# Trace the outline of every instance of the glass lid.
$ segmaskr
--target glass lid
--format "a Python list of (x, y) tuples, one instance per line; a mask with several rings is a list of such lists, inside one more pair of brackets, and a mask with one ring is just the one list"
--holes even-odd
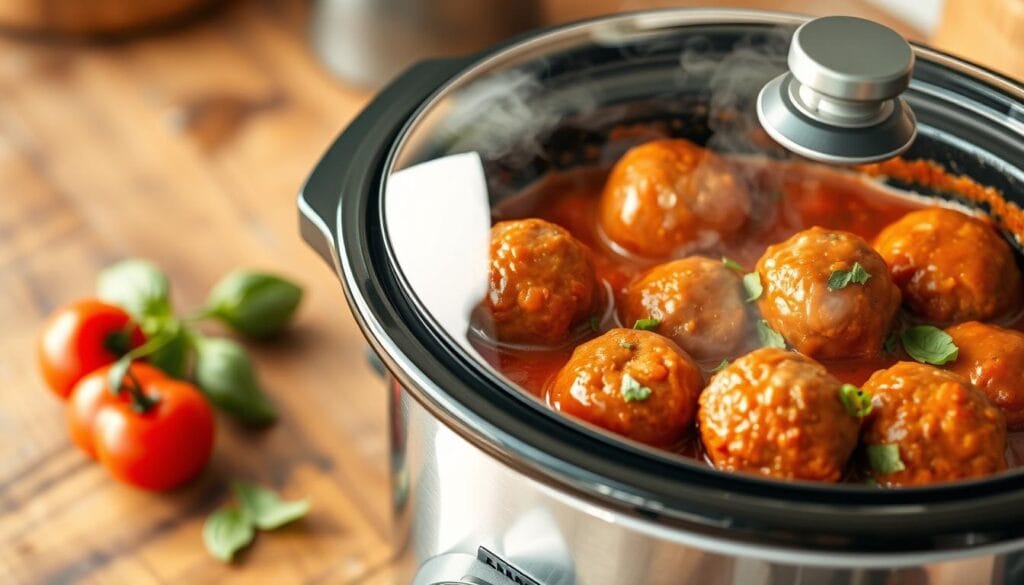
[(872, 164), (840, 167), (811, 162), (780, 147), (757, 122), (756, 98), (766, 83), (785, 72), (791, 37), (801, 18), (747, 12), (664, 11), (602, 19), (538, 34), (484, 57), (429, 99), (401, 133), (387, 168), (380, 213), (390, 256), (403, 286), (436, 332), (508, 387), (572, 422), (698, 466), (782, 481), (840, 483), (855, 489), (912, 488), (1011, 473), (1024, 462), (1024, 305), (1019, 234), (1024, 233), (1024, 118), (1020, 87), (926, 49), (915, 47), (916, 63), (906, 101), (917, 117), (917, 138), (903, 156)]

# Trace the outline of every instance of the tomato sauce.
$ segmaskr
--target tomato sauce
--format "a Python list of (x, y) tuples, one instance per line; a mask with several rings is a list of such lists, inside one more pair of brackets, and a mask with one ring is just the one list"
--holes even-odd
[[(471, 341), (479, 353), (511, 381), (544, 401), (548, 385), (568, 360), (575, 346), (613, 327), (633, 325), (621, 322), (616, 308), (630, 283), (651, 267), (688, 254), (732, 258), (751, 271), (768, 246), (781, 242), (800, 231), (815, 226), (852, 232), (870, 243), (886, 225), (912, 211), (940, 204), (940, 200), (898, 191), (885, 185), (876, 177), (889, 176), (955, 193), (963, 199), (986, 203), (998, 214), (1003, 229), (1024, 228), (1018, 207), (1005, 203), (999, 193), (961, 177), (948, 176), (935, 164), (895, 159), (884, 164), (863, 166), (855, 173), (799, 162), (772, 161), (758, 158), (736, 157), (727, 160), (748, 182), (754, 203), (745, 227), (735, 237), (704, 247), (662, 258), (640, 258), (617, 247), (600, 232), (597, 209), (609, 169), (592, 167), (550, 173), (527, 189), (507, 199), (493, 210), (493, 222), (534, 217), (563, 226), (593, 251), (597, 271), (608, 292), (608, 309), (597, 318), (597, 331), (586, 325), (567, 345), (557, 348), (502, 347), (471, 335)], [(904, 354), (866, 359), (821, 362), (842, 382), (862, 385), (873, 372), (909, 358)], [(1024, 433), (1010, 433), (1009, 465), (1024, 465)], [(700, 459), (700, 440), (694, 431), (673, 450), (681, 454)], [(730, 360), (758, 346), (756, 338)], [(701, 363), (706, 375), (719, 363)], [(1011, 325), (1024, 331), (1024, 318)]]

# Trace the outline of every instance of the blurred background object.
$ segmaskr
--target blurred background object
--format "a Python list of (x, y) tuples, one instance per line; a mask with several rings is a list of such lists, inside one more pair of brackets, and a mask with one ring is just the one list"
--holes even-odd
[(463, 55), (478, 51), (522, 32), (541, 25), (539, 0), (319, 0), (315, 6), (311, 22), (312, 43), (320, 57), (329, 68), (347, 81), (364, 86), (380, 86), (413, 63), (428, 56)]
[(1008, 75), (1020, 81), (1024, 81), (1024, 0), (944, 0), (944, 13), (940, 25), (931, 40), (933, 45)]
[(117, 34), (137, 29), (160, 25), (192, 14), (219, 0), (3, 0), (0, 4), (0, 26), (18, 31), (79, 36)]

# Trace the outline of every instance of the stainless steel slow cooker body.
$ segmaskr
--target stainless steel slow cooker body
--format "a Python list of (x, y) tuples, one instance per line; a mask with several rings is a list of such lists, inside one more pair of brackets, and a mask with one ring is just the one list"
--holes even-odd
[[(615, 127), (669, 120), (670, 131), (725, 151), (781, 154), (750, 139), (756, 91), (784, 67), (788, 37), (801, 18), (771, 13), (717, 10), (669, 10), (612, 16), (527, 35), (494, 50), (468, 58), (425, 62), (409, 70), (378, 96), (341, 135), (314, 170), (298, 199), (303, 237), (339, 272), (352, 311), (392, 379), (392, 448), (396, 547), (415, 583), (539, 583), (543, 585), (711, 582), (738, 583), (1008, 582), (1024, 580), (1024, 472), (1012, 471), (980, 481), (892, 491), (856, 486), (785, 483), (725, 473), (623, 440), (552, 413), (539, 401), (515, 389), (465, 344), (465, 330), (441, 318), (444, 308), (410, 282), (409, 271), (423, 269), (403, 264), (395, 248), (395, 208), (388, 208), (389, 187), (401, 171), (458, 153), (477, 153), (490, 201), (496, 202), (530, 184), (549, 170), (603, 162), (599, 147)], [(917, 66), (907, 98), (918, 118), (919, 134), (907, 157), (930, 159), (1002, 191), (1019, 204), (1024, 195), (1024, 88), (1010, 81), (927, 48), (915, 47)], [(439, 239), (452, 229), (441, 210), (422, 209)], [(457, 287), (451, 287), (451, 303), (466, 303)], [(447, 279), (442, 262), (436, 278)]]

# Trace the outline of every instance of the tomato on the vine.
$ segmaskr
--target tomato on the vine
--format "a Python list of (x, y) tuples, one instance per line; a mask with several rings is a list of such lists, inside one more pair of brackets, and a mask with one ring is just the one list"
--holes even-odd
[(102, 406), (95, 418), (93, 437), (98, 460), (118, 479), (134, 486), (152, 490), (165, 490), (183, 484), (199, 473), (205, 466), (211, 454), (214, 440), (214, 416), (205, 398), (193, 384), (164, 377), (126, 382), (122, 393), (129, 398)]
[[(129, 392), (122, 390), (121, 394), (115, 394), (109, 383), (109, 373), (112, 366), (107, 364), (86, 375), (73, 387), (66, 404), (66, 421), (70, 436), (74, 443), (93, 459), (97, 457), (94, 438), (95, 420), (101, 409), (107, 405), (130, 400)], [(130, 365), (130, 374), (126, 374), (123, 383), (125, 387), (134, 380), (144, 386), (154, 380), (166, 378), (162, 370), (145, 363), (135, 362)]]
[(45, 324), (37, 344), (37, 357), (44, 379), (53, 392), (63, 399), (67, 397), (76, 383), (87, 374), (100, 367), (114, 362), (123, 354), (145, 342), (145, 336), (126, 311), (116, 306), (93, 299), (84, 299), (69, 304), (57, 310)]

